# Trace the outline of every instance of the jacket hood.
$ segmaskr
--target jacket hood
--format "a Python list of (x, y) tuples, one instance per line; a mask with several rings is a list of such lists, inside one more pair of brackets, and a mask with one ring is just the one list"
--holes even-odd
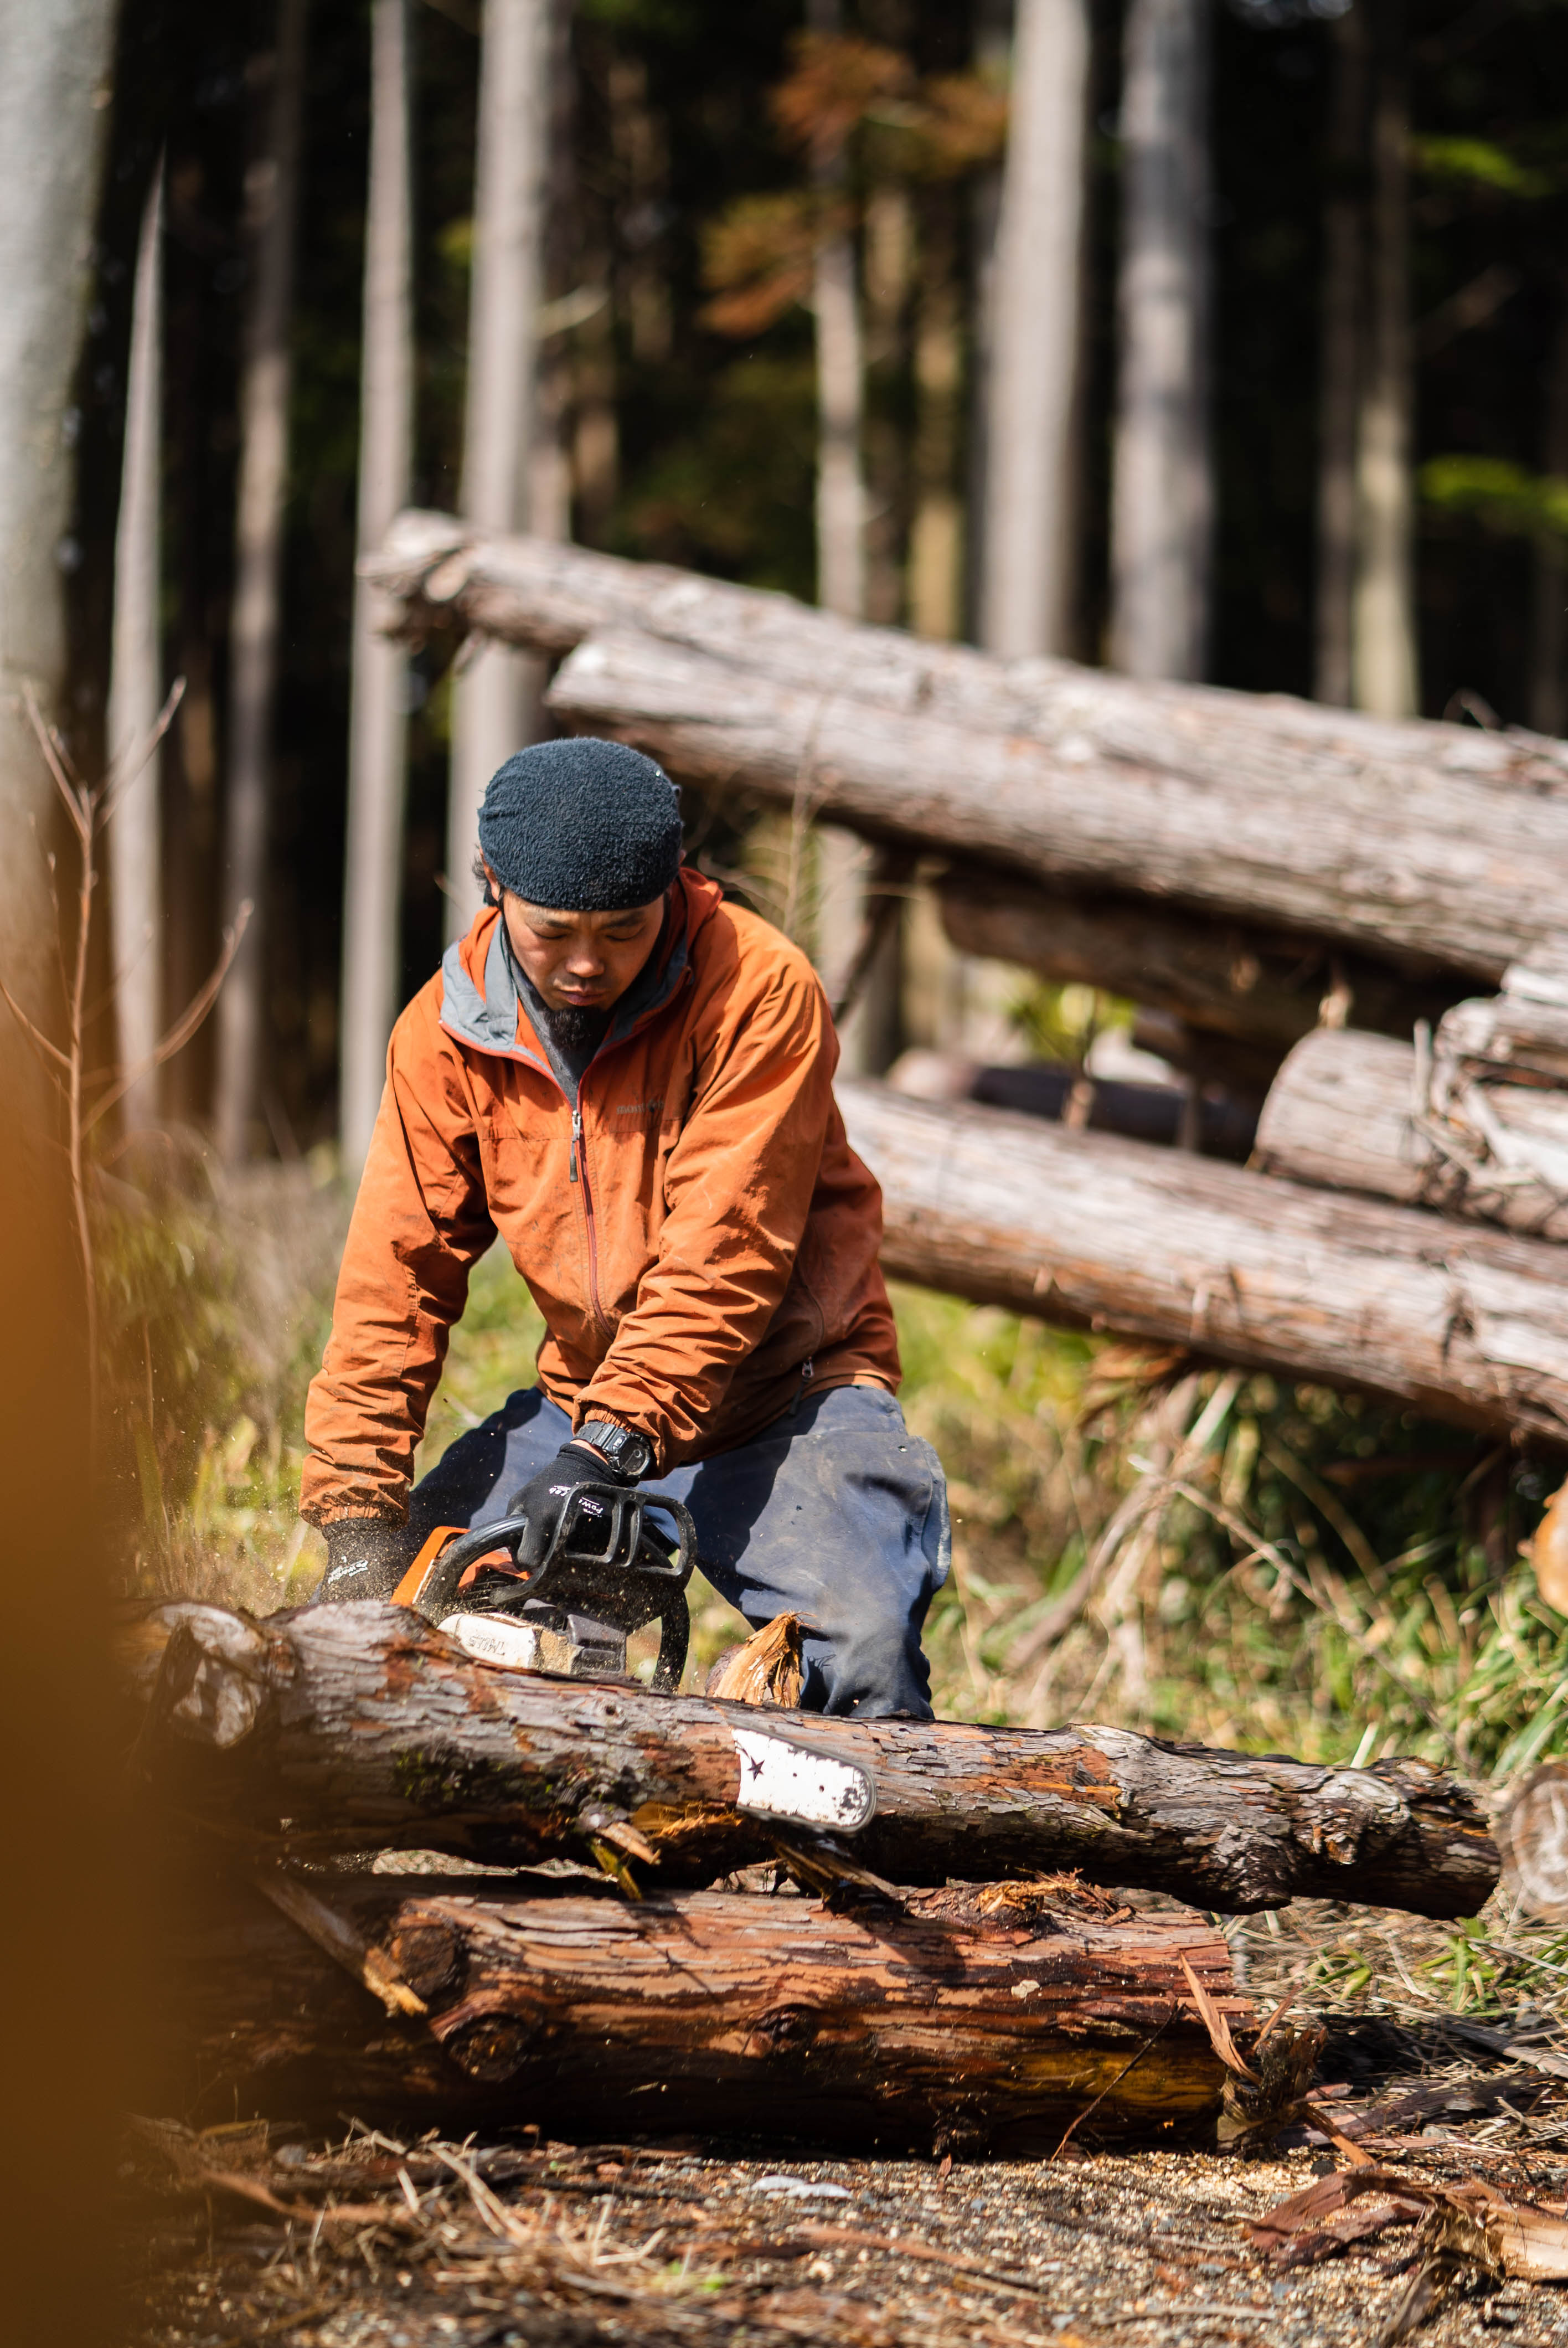
[[(465, 936), (449, 945), (442, 960), (441, 1025), (459, 1042), (481, 1051), (548, 1067), (523, 1005), (499, 909), (490, 905), (480, 910)], [(670, 898), (672, 919), (668, 922), (659, 982), (651, 993), (634, 985), (635, 1006), (624, 1030), (618, 1011), (605, 1041), (612, 1042), (670, 999), (683, 977), (697, 934), (723, 904), (723, 891), (716, 883), (683, 867), (672, 886)]]

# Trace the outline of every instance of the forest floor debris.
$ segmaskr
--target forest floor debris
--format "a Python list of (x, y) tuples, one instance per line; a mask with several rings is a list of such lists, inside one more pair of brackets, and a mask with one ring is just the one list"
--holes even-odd
[[(753, 2144), (575, 2145), (531, 2131), (457, 2145), (353, 2127), (329, 2145), (275, 2123), (193, 2132), (159, 2121), (134, 2129), (121, 2170), (137, 2348), (222, 2348), (267, 2338), (305, 2348), (443, 2348), (447, 2341), (509, 2347), (620, 2342), (698, 2348), (815, 2341), (899, 2348), (961, 2336), (977, 2348), (1141, 2348), (1168, 2342), (1297, 2342), (1350, 2348), (1410, 2336), (1439, 2348), (1568, 2344), (1568, 2289), (1492, 2271), (1446, 2220), (1469, 2206), (1539, 2209), (1555, 2244), (1568, 2185), (1568, 1978), (1537, 1970), (1545, 1997), (1499, 2000), (1463, 1933), (1379, 1911), (1303, 1904), (1227, 1927), (1259, 2006), (1293, 1993), (1292, 2020), (1326, 2030), (1314, 2100), (1383, 2182), (1359, 2206), (1407, 2204), (1412, 2222), (1327, 2245), (1334, 2254), (1308, 2264), (1276, 2255), (1294, 2230), (1264, 2223), (1296, 2196), (1358, 2205), (1338, 2183), (1358, 2161), (1299, 2120), (1269, 2148), (1112, 2154), (1076, 2142), (1053, 2162), (783, 2158)], [(1547, 1929), (1491, 1918), (1486, 1942), (1511, 1961), (1546, 1944)]]

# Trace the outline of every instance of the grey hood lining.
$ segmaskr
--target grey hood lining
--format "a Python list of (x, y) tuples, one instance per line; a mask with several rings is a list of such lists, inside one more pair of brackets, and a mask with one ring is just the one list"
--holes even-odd
[[(463, 960), (461, 940), (449, 944), (442, 960), (443, 998), (440, 1025), (459, 1042), (477, 1050), (529, 1065), (553, 1075), (568, 1100), (575, 1106), (577, 1086), (551, 1047), (548, 1026), (541, 1018), (537, 1030), (548, 1061), (518, 1041), (519, 1007), (536, 1005), (538, 999), (514, 961), (503, 918), (497, 919), (486, 956), (484, 994), (475, 987)], [(598, 1048), (595, 1059), (626, 1037), (641, 1018), (666, 1004), (681, 983), (688, 964), (688, 938), (683, 931), (661, 972), (657, 969), (657, 944), (642, 972), (615, 1008), (610, 1027)]]

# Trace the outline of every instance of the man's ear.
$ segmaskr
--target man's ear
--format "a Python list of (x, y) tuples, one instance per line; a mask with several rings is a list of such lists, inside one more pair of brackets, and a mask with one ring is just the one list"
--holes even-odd
[(498, 908), (502, 905), (502, 892), (494, 874), (481, 853), (477, 850), (472, 869), (474, 880), (480, 889), (483, 903)]

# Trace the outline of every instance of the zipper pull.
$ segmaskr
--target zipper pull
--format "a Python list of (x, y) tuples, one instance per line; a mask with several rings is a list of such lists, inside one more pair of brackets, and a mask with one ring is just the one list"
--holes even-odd
[(572, 1135), (569, 1158), (569, 1173), (570, 1181), (576, 1183), (579, 1179), (579, 1148), (582, 1134), (582, 1119), (580, 1108), (574, 1108), (572, 1115)]

